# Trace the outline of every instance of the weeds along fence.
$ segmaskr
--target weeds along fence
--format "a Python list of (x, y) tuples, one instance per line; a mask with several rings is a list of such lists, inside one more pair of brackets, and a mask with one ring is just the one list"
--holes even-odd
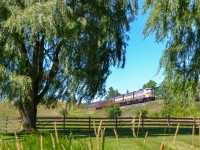
[[(55, 122), (57, 130), (78, 129), (85, 129), (91, 132), (94, 128), (98, 128), (98, 127), (101, 122), (101, 127), (104, 128), (113, 128), (117, 129), (122, 128), (131, 128), (134, 126), (140, 126), (142, 130), (142, 132), (145, 127), (156, 127), (154, 126), (161, 127), (170, 128), (177, 125), (178, 123), (180, 126), (189, 127), (193, 127), (197, 130), (200, 126), (200, 119), (198, 118), (138, 118), (126, 117), (120, 118), (122, 117), (110, 118), (102, 118), (84, 117), (78, 118), (80, 117), (68, 117), (62, 116), (64, 117), (37, 117), (37, 129), (40, 130), (54, 130), (55, 126)], [(1, 117), (0, 120), (0, 131), (6, 132), (14, 132), (18, 130), (20, 128), (21, 124), (21, 120), (20, 118), (8, 117)]]
[(11, 117), (5, 116), (7, 117), (0, 117), (0, 132), (7, 132), (5, 133), (10, 132), (14, 132), (20, 129), (21, 125), (21, 118), (17, 117), (19, 118), (15, 117)]

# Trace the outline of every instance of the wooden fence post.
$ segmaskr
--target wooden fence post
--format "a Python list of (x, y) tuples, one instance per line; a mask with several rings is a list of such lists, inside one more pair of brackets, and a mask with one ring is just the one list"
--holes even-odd
[(91, 126), (91, 119), (89, 115), (89, 134), (90, 136)]
[(142, 134), (144, 131), (144, 118), (142, 116)]
[(196, 118), (194, 116), (194, 133), (196, 133)]
[(65, 113), (63, 116), (63, 129), (65, 132)]
[(117, 131), (118, 125), (118, 120), (116, 115), (116, 121), (115, 128)]
[(167, 120), (168, 128), (168, 132), (171, 132), (170, 127), (170, 117), (168, 115), (168, 122)]
[(8, 126), (8, 115), (6, 118), (6, 132), (7, 134)]

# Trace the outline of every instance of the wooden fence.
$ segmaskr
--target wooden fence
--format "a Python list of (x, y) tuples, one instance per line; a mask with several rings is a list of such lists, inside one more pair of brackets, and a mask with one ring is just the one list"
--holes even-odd
[(38, 117), (37, 120), (37, 129), (41, 129), (50, 130), (54, 129), (56, 122), (56, 126), (58, 130), (75, 129), (88, 129), (89, 131), (93, 130), (94, 127), (98, 127), (101, 121), (101, 127), (104, 128), (117, 128), (115, 129), (122, 128), (132, 128), (133, 124), (136, 126), (140, 125), (142, 129), (146, 127), (152, 127), (157, 126), (169, 128), (178, 124), (181, 126), (188, 127), (192, 127), (199, 128), (200, 124), (200, 120), (197, 118), (140, 118), (142, 119), (137, 118), (133, 118), (129, 117), (125, 118), (98, 118), (84, 117), (80, 118), (70, 117)]
[[(56, 127), (58, 130), (75, 129), (86, 129), (90, 132), (94, 127), (98, 127), (101, 121), (101, 127), (104, 128), (117, 128), (115, 129), (122, 128), (132, 128), (133, 124), (136, 126), (140, 125), (142, 129), (146, 127), (152, 127), (157, 126), (169, 128), (173, 126), (177, 126), (177, 124), (180, 124), (180, 126), (188, 127), (192, 127), (199, 128), (200, 124), (200, 120), (197, 118), (140, 118), (142, 119), (136, 118), (127, 117), (125, 118), (100, 118), (84, 117), (80, 118), (76, 117), (38, 117), (37, 120), (37, 129), (40, 130), (54, 130), (55, 125), (56, 123)], [(0, 120), (0, 129), (1, 131), (10, 132), (17, 131), (20, 127), (20, 122), (21, 124), (20, 118), (1, 117)]]
[(0, 131), (7, 132), (5, 133), (10, 132), (14, 132), (20, 129), (21, 125), (21, 118), (14, 117), (10, 117), (6, 116), (7, 117), (0, 117)]

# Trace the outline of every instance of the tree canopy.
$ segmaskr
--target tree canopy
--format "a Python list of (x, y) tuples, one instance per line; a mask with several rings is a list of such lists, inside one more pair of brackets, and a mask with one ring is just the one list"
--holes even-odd
[(155, 33), (157, 43), (158, 42), (166, 42), (166, 48), (161, 59), (160, 64), (160, 69), (163, 68), (165, 76), (166, 84), (168, 88), (169, 96), (175, 100), (179, 100), (189, 102), (194, 99), (194, 98), (199, 80), (200, 66), (200, 0), (179, 0), (175, 1), (167, 0), (146, 0), (143, 6), (143, 12), (149, 14), (144, 31), (144, 35), (147, 36), (150, 34)]
[(105, 99), (107, 99), (115, 97), (119, 95), (120, 95), (120, 94), (116, 88), (116, 90), (112, 87), (110, 87), (107, 92)]
[(59, 0), (0, 0), (0, 72), (2, 72), (0, 77), (2, 85), (2, 91), (7, 98), (17, 100), (21, 116), (23, 120), (22, 123), (25, 128), (35, 128), (35, 124), (37, 113), (37, 107), (38, 103), (53, 104), (59, 99), (66, 99), (75, 95), (77, 99), (80, 103), (83, 99), (90, 100), (97, 94), (103, 94), (105, 91), (105, 82), (110, 73), (110, 66), (124, 67), (126, 49), (128, 38), (127, 33), (130, 29), (129, 23), (134, 20), (134, 16), (137, 11), (137, 5), (130, 0), (119, 1), (117, 0), (96, 0), (92, 1), (88, 0)]
[(151, 80), (149, 80), (148, 83), (144, 84), (143, 87), (144, 88), (152, 88), (156, 90), (157, 86), (157, 83), (155, 81)]

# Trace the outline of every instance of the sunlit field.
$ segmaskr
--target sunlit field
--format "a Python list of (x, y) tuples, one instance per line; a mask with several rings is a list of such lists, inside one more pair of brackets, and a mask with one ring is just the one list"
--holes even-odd
[(198, 128), (197, 127), (195, 134), (192, 128), (186, 128), (180, 127), (176, 135), (177, 128), (175, 127), (170, 129), (155, 127), (157, 128), (145, 128), (143, 133), (140, 128), (135, 128), (135, 133), (130, 129), (120, 129), (116, 130), (112, 129), (101, 129), (99, 126), (95, 129), (89, 135), (88, 130), (66, 130), (65, 132), (57, 131), (55, 128), (55, 131), (39, 131), (35, 133), (19, 134), (9, 133), (11, 134), (1, 134), (1, 141), (0, 145), (3, 150), (6, 149), (16, 150), (18, 149), (41, 150), (52, 150), (56, 149), (77, 150), (81, 149), (86, 150), (139, 150), (143, 149), (147, 150), (162, 149), (170, 149), (175, 150), (179, 149), (181, 150), (196, 149), (194, 150), (200, 149), (200, 137)]

